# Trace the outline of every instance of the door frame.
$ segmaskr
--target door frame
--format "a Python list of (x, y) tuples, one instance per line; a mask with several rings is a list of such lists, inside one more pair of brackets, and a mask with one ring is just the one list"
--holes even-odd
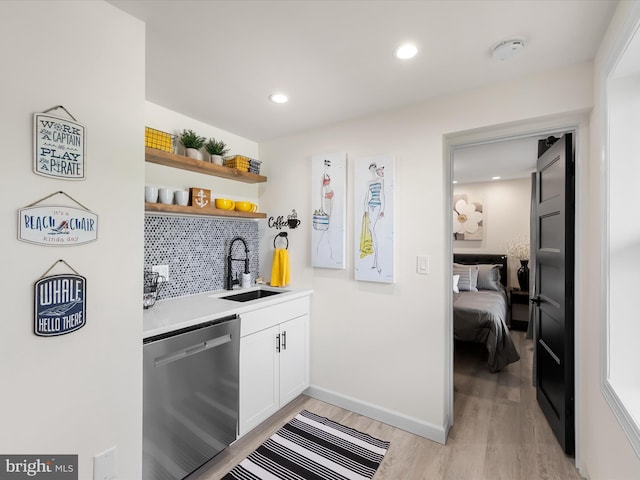
[[(585, 207), (588, 190), (589, 110), (581, 111), (538, 118), (450, 133), (443, 135), (443, 178), (444, 206), (443, 219), (445, 223), (444, 230), (448, 236), (445, 243), (444, 274), (443, 283), (448, 286), (452, 275), (453, 237), (451, 218), (453, 191), (453, 155), (456, 148), (499, 142), (532, 136), (546, 136), (560, 132), (573, 132), (575, 136), (575, 256), (574, 279), (574, 363), (575, 453), (575, 464), (580, 472), (582, 464), (582, 448), (581, 441), (582, 421), (581, 408), (583, 395), (581, 377), (582, 362), (580, 313), (586, 297), (586, 282), (582, 280), (582, 268), (585, 252), (582, 240), (586, 238), (587, 212)], [(446, 436), (453, 425), (454, 413), (454, 368), (453, 312), (453, 295), (451, 289), (447, 289), (446, 301), (445, 350), (445, 381), (444, 396), (445, 430)]]

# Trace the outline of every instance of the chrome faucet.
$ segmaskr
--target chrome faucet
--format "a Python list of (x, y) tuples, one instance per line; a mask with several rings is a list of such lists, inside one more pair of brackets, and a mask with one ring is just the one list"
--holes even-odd
[[(235, 237), (230, 243), (227, 258), (227, 269), (226, 284), (225, 288), (228, 290), (232, 290), (234, 285), (241, 283), (237, 278), (233, 280), (232, 270), (232, 266), (234, 261), (244, 261), (244, 273), (246, 274), (250, 273), (249, 268), (249, 252), (246, 241), (240, 237)], [(233, 246), (236, 241), (240, 241), (243, 243), (245, 252), (245, 258), (241, 259), (233, 258)]]

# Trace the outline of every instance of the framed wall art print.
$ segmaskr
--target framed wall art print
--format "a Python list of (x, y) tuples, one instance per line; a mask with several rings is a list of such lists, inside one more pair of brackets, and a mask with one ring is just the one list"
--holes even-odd
[(311, 205), (313, 210), (312, 223), (311, 250), (312, 266), (320, 268), (345, 269), (346, 231), (346, 179), (347, 175), (346, 164), (346, 152), (317, 155), (312, 157), (311, 187), (312, 199)]
[(361, 158), (356, 160), (355, 165), (354, 181), (355, 185), (354, 192), (354, 238), (356, 243), (355, 260), (355, 279), (365, 281), (391, 283), (395, 282), (395, 235), (394, 228), (395, 206), (395, 159), (391, 154), (373, 157)]

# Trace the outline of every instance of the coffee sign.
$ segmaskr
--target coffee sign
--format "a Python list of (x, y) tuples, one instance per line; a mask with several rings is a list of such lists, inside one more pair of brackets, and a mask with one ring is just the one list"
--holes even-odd
[(35, 304), (34, 333), (39, 336), (58, 336), (73, 332), (83, 327), (86, 323), (86, 278), (76, 274), (64, 274), (44, 277), (36, 282), (34, 293)]
[(34, 163), (33, 167), (35, 174), (67, 180), (82, 180), (86, 179), (85, 162), (85, 127), (79, 123), (43, 113), (36, 113), (34, 117)]
[(86, 243), (97, 240), (98, 218), (96, 214), (84, 209), (67, 206), (57, 206), (44, 205), (40, 206), (32, 206), (19, 209), (18, 220), (18, 240), (41, 245), (58, 246), (72, 246)]

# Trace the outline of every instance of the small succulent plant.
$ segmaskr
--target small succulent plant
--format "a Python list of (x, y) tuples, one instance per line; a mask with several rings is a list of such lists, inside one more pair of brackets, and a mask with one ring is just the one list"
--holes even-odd
[(209, 154), (223, 156), (230, 151), (229, 150), (224, 142), (221, 140), (216, 141), (215, 138), (212, 138), (204, 144), (205, 149)]
[(206, 139), (203, 137), (198, 136), (195, 132), (189, 129), (190, 130), (183, 130), (183, 132), (180, 136), (180, 143), (186, 148), (192, 148), (198, 150), (204, 146)]

